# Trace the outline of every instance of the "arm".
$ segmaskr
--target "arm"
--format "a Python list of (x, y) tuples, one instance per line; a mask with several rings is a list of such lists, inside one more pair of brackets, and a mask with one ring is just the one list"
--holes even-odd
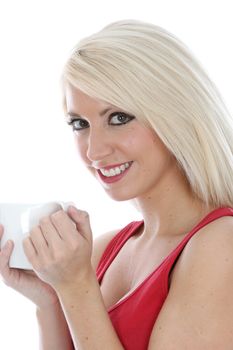
[(69, 329), (60, 304), (59, 303), (49, 308), (37, 308), (37, 312), (36, 312), (39, 329), (40, 349), (43, 350), (74, 350), (74, 348)]
[(94, 271), (90, 269), (90, 273), (81, 280), (77, 281), (73, 286), (60, 287), (58, 290), (58, 294), (71, 331), (73, 340), (75, 345), (75, 349), (86, 350), (100, 350), (104, 349), (119, 350), (124, 350), (113, 327), (103, 301), (98, 282), (95, 275)]
[(225, 217), (215, 221), (203, 228), (201, 233), (194, 236), (184, 250), (175, 267), (170, 290), (167, 298), (152, 331), (148, 349), (151, 350), (179, 350), (183, 349), (194, 350), (198, 349), (201, 350), (229, 350), (233, 349), (233, 305), (232, 301), (233, 289), (233, 218), (229, 217)]
[[(25, 252), (35, 271), (41, 280), (51, 285), (57, 293), (65, 315), (72, 337), (75, 349), (84, 350), (104, 349), (119, 350), (124, 350), (113, 327), (105, 307), (98, 282), (93, 268), (91, 259), (92, 255), (92, 236), (88, 216), (86, 213), (71, 207), (67, 213), (60, 211), (47, 218), (43, 219), (39, 226), (32, 230), (29, 237), (25, 239), (24, 244)], [(45, 330), (45, 325), (43, 325), (44, 333), (44, 338), (48, 336)]]
[[(13, 248), (13, 242), (9, 241), (0, 251), (0, 275), (7, 286), (12, 288), (33, 302), (37, 307), (37, 315), (40, 333), (40, 348), (44, 350), (74, 350), (71, 338), (64, 315), (55, 290), (41, 280), (31, 271), (26, 271), (19, 269), (9, 268), (9, 261)], [(0, 225), (0, 239), (3, 234), (3, 227)]]
[[(53, 307), (37, 308), (37, 319), (39, 328), (40, 350), (51, 350), (53, 349), (58, 350), (73, 350), (74, 346), (71, 337), (66, 318), (65, 317), (60, 303), (56, 303)], [(115, 230), (102, 235), (97, 238), (96, 239), (93, 244), (92, 262), (93, 270), (95, 271), (98, 265), (100, 259), (109, 241), (113, 238), (117, 231)], [(68, 312), (66, 316), (69, 321), (71, 316)], [(74, 327), (70, 320), (71, 329)], [(75, 295), (76, 305), (78, 302)], [(80, 303), (83, 305), (83, 298)], [(64, 311), (66, 308), (64, 304)], [(90, 324), (87, 326), (90, 327)]]

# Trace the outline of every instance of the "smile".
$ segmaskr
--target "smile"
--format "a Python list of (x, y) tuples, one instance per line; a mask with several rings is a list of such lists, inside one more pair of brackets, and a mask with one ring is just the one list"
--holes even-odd
[(127, 169), (129, 168), (130, 164), (131, 163), (127, 162), (123, 164), (122, 164), (119, 166), (111, 168), (107, 170), (108, 169), (99, 169), (100, 173), (106, 177), (113, 177), (122, 173)]

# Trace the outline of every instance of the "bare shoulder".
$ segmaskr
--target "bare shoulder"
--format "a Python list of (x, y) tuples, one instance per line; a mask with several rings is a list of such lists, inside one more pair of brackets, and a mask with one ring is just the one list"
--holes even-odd
[(104, 252), (106, 248), (109, 243), (119, 231), (119, 230), (120, 229), (116, 230), (109, 231), (99, 236), (94, 240), (93, 244), (92, 263), (93, 268), (94, 268), (95, 271), (97, 267), (102, 255)]
[(231, 302), (233, 293), (233, 216), (218, 218), (202, 228), (193, 236), (184, 249), (174, 268), (170, 290), (156, 322), (151, 336), (149, 350), (171, 349), (176, 350), (186, 348), (190, 350), (199, 349), (206, 350), (210, 348), (214, 350), (221, 349), (228, 350), (233, 349), (233, 303)]
[(216, 239), (218, 235), (221, 240), (222, 235), (224, 235), (224, 237), (229, 235), (229, 239), (232, 236), (233, 232), (233, 216), (223, 216), (211, 222), (202, 228), (201, 231), (205, 232), (205, 234), (201, 235), (196, 235), (193, 237), (197, 238), (195, 237), (202, 239), (209, 238), (213, 234)]
[(216, 260), (216, 254), (224, 254), (231, 253), (233, 258), (233, 216), (225, 216), (213, 221), (207, 225), (202, 228), (198, 233), (194, 235), (185, 248), (183, 256), (183, 260), (196, 260), (197, 255), (200, 259), (203, 255), (206, 261), (207, 256)]
[[(174, 287), (177, 283), (181, 285), (187, 283), (187, 274), (192, 277), (193, 282), (195, 279), (200, 280), (201, 276), (202, 276), (208, 284), (208, 280), (217, 275), (221, 278), (221, 276), (226, 275), (228, 270), (230, 275), (233, 274), (233, 217), (227, 216), (213, 221), (199, 230), (190, 240), (184, 249), (175, 267), (173, 277)], [(230, 278), (228, 283), (232, 282)]]

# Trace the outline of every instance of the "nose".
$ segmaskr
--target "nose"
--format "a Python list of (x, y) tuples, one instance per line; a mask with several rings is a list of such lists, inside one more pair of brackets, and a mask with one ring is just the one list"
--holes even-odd
[(89, 136), (88, 138), (87, 153), (86, 151), (87, 156), (90, 161), (99, 161), (104, 159), (113, 153), (113, 146), (111, 138), (107, 131), (108, 130), (92, 129), (90, 128)]

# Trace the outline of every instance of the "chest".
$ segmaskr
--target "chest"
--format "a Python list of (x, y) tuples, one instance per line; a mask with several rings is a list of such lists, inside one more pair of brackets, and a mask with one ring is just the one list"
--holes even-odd
[(130, 239), (121, 249), (105, 273), (101, 283), (101, 290), (106, 308), (108, 309), (131, 294), (164, 260), (176, 247), (184, 236), (176, 236), (178, 237), (157, 239), (152, 242), (144, 242), (144, 244), (139, 244), (136, 240)]

